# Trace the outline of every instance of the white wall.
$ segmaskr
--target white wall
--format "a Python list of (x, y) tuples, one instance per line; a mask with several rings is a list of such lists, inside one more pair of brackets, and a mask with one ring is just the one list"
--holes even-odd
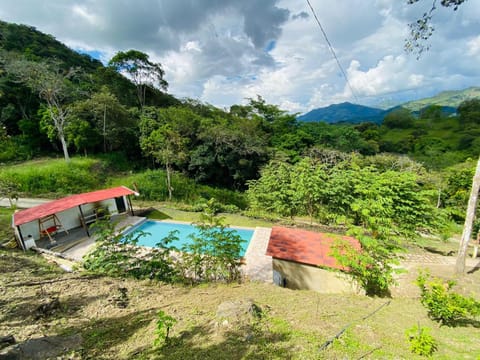
[[(61, 232), (65, 229), (68, 230), (79, 227), (81, 226), (80, 217), (80, 212), (77, 206), (76, 207), (60, 212), (56, 214), (61, 225), (63, 225), (63, 229), (58, 230)], [(19, 226), (21, 232), (25, 241), (29, 235), (33, 235), (31, 236), (36, 240), (40, 239), (39, 224), (38, 220), (33, 221)], [(54, 225), (53, 219), (42, 224), (42, 228), (45, 229), (49, 227)]]
[(81, 205), (83, 214), (86, 216), (90, 215), (94, 213), (94, 209), (101, 207), (104, 208), (108, 208), (108, 210), (110, 214), (114, 214), (118, 213), (117, 207), (116, 204), (115, 199), (107, 199), (109, 200), (100, 201), (98, 202)]

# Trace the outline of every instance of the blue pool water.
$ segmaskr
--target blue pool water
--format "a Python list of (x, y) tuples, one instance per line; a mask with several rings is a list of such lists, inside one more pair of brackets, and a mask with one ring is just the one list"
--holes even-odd
[[(171, 243), (171, 245), (179, 249), (184, 245), (193, 242), (188, 236), (192, 234), (198, 235), (199, 233), (197, 229), (192, 225), (186, 224), (173, 223), (148, 220), (139, 226), (127, 232), (128, 233), (142, 231), (148, 234), (139, 238), (138, 245), (142, 246), (153, 247), (162, 239), (168, 236), (171, 231), (179, 231), (175, 236), (180, 240)], [(244, 256), (254, 232), (254, 230), (246, 229), (238, 229), (228, 228), (229, 230), (233, 230), (243, 239), (242, 246), (241, 256)]]

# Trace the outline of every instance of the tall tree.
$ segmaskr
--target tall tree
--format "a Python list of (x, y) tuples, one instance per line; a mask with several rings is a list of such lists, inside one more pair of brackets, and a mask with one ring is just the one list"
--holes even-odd
[[(94, 93), (87, 99), (75, 102), (70, 108), (70, 114), (72, 125), (68, 127), (68, 136), (72, 137), (71, 133), (73, 130), (73, 136), (78, 140), (75, 129), (84, 128), (88, 124), (91, 129), (90, 133), (94, 133), (103, 138), (103, 151), (106, 152), (120, 149), (125, 142), (125, 131), (134, 127), (134, 122), (129, 115), (127, 110), (109, 90), (105, 85), (99, 92)], [(95, 139), (90, 139), (92, 146), (99, 142)], [(84, 131), (84, 134), (89, 133)]]
[(480, 188), (480, 156), (477, 165), (475, 174), (473, 178), (471, 192), (468, 204), (462, 236), (460, 242), (459, 249), (457, 257), (455, 270), (458, 275), (465, 273), (465, 260), (469, 241), (470, 241), (476, 210), (478, 199), (478, 195)]
[(137, 88), (137, 96), (141, 110), (145, 105), (145, 94), (148, 86), (157, 87), (165, 91), (167, 89), (168, 85), (167, 81), (163, 78), (165, 73), (160, 63), (151, 62), (148, 55), (137, 50), (130, 50), (126, 52), (119, 52), (109, 61), (109, 65), (121, 73), (127, 73)]
[(76, 69), (63, 70), (58, 63), (52, 62), (35, 62), (23, 59), (12, 60), (5, 65), (8, 72), (14, 74), (19, 81), (25, 84), (35, 92), (37, 93), (40, 98), (46, 102), (48, 114), (53, 123), (56, 134), (61, 144), (65, 159), (68, 163), (70, 159), (65, 134), (65, 128), (68, 123), (68, 109), (67, 104), (73, 93), (73, 87), (70, 79), (77, 73)]
[[(465, 259), (473, 225), (478, 197), (478, 193), (480, 189), (480, 156), (476, 168), (476, 172), (473, 178), (471, 192), (468, 204), (464, 227), (457, 257), (455, 272), (460, 275), (465, 273)], [(421, 56), (422, 52), (429, 49), (429, 45), (424, 43), (433, 35), (434, 28), (431, 22), (433, 13), (436, 9), (436, 4), (437, 0), (433, 0), (431, 10), (423, 14), (422, 18), (409, 25), (411, 30), (410, 35), (405, 44), (405, 50), (408, 52), (417, 52), (417, 59)], [(452, 7), (455, 12), (461, 4), (467, 0), (441, 0), (441, 5), (445, 7)], [(421, 0), (408, 0), (408, 4), (414, 4)]]
[[(176, 118), (175, 113), (182, 110), (175, 108), (169, 108), (167, 109), (162, 109), (157, 113), (149, 114), (145, 113), (141, 118), (140, 127), (141, 134), (140, 139), (140, 145), (143, 152), (148, 155), (153, 156), (154, 159), (165, 167), (167, 178), (167, 188), (170, 201), (172, 198), (173, 188), (171, 179), (173, 171), (173, 166), (180, 166), (188, 157), (188, 146), (189, 139), (181, 134), (180, 131), (173, 126), (174, 120)], [(157, 115), (161, 119), (156, 119)]]

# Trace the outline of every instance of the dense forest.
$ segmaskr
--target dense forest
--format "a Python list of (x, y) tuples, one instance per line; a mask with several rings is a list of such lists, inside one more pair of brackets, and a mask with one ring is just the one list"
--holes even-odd
[[(295, 114), (291, 114), (257, 96), (244, 105), (233, 105), (227, 111), (192, 99), (178, 99), (168, 93), (168, 87), (161, 64), (152, 63), (146, 54), (133, 50), (117, 53), (106, 66), (87, 55), (75, 52), (53, 38), (27, 26), (0, 22), (0, 162), (6, 164), (47, 156), (82, 157), (110, 156), (127, 163), (130, 171), (163, 170), (166, 182), (164, 198), (177, 199), (181, 191), (171, 183), (181, 175), (198, 183), (242, 192), (246, 191), (252, 213), (273, 213), (286, 216), (307, 216), (327, 222), (361, 222), (361, 214), (356, 213), (350, 196), (359, 191), (359, 179), (367, 179), (371, 183), (361, 185), (367, 188), (391, 178), (411, 189), (417, 188), (434, 210), (442, 208), (449, 219), (461, 221), (473, 171), (473, 161), (480, 151), (480, 99), (468, 100), (461, 104), (454, 115), (445, 114), (439, 106), (428, 106), (417, 114), (401, 107), (387, 114), (381, 124), (366, 121), (359, 124), (332, 124), (298, 121)], [(305, 181), (321, 185), (316, 194), (308, 184), (302, 200), (296, 174), (304, 174)], [(266, 185), (272, 176), (276, 183), (289, 185), (277, 190)], [(262, 194), (272, 194), (279, 191), (269, 202)], [(420, 215), (409, 224), (421, 218), (423, 225), (429, 218)], [(406, 221), (390, 214), (395, 223)], [(292, 179), (282, 178), (286, 174), (295, 174)], [(398, 199), (387, 200), (398, 205)], [(310, 175), (305, 169), (315, 169)]]

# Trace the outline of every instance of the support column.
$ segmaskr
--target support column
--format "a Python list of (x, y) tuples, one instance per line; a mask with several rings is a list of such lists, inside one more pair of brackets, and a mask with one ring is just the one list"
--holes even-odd
[(90, 235), (87, 224), (85, 222), (85, 218), (82, 210), (81, 205), (78, 206), (80, 213), (81, 219), (81, 223), (85, 230), (88, 237), (90, 237)]

